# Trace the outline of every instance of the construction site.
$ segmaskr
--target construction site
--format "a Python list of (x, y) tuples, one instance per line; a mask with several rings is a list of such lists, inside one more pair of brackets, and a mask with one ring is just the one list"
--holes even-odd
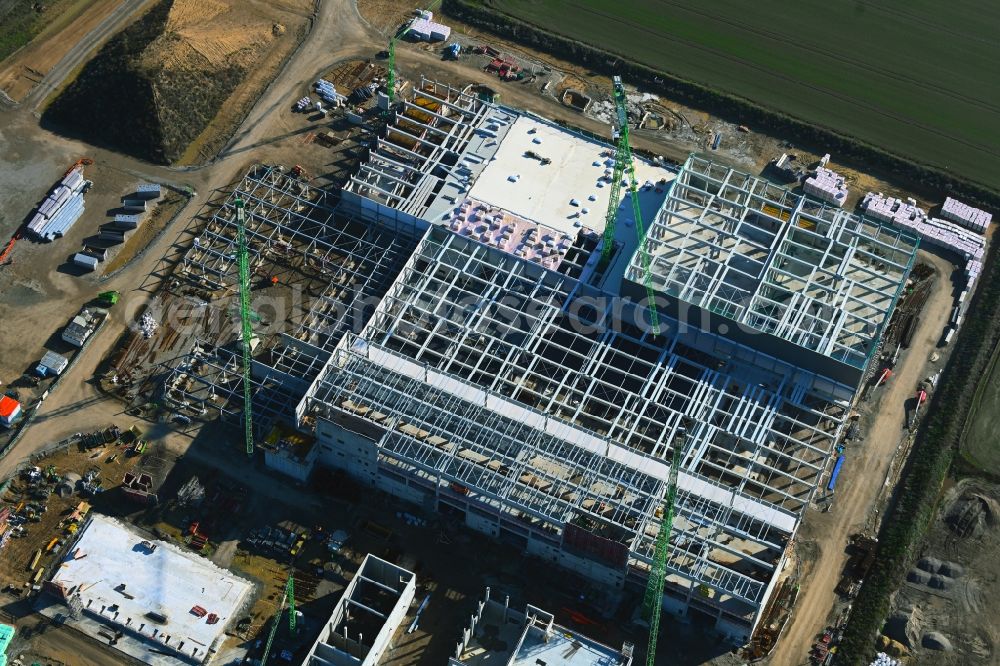
[[(107, 153), (93, 152), (96, 209), (152, 187), (172, 194), (148, 233), (79, 283), (102, 296), (79, 313), (101, 312), (67, 358), (45, 357), (32, 364), (88, 382), (51, 406), (43, 404), (57, 382), (35, 381), (11, 422), (63, 438), (16, 462), (0, 496), (0, 586), (39, 620), (36, 638), (18, 643), (23, 663), (74, 663), (42, 627), (88, 639), (110, 663), (479, 664), (606, 666), (670, 663), (831, 663), (858, 590), (874, 565), (883, 508), (888, 505), (981, 269), (988, 237), (988, 214), (953, 200), (951, 207), (983, 228), (956, 231), (978, 254), (928, 242), (930, 231), (897, 219), (851, 210), (861, 180), (827, 169), (828, 155), (807, 172), (833, 177), (835, 195), (777, 183), (746, 159), (724, 159), (719, 125), (694, 131), (684, 116), (615, 77), (598, 93), (591, 78), (550, 70), (531, 53), (483, 45), (486, 37), (451, 28), (429, 8), (365, 36), (366, 46), (303, 66), (294, 47), (309, 7), (287, 0), (289, 38), (263, 5), (251, 7), (263, 44), (232, 65), (277, 67), (279, 50), (295, 66), (274, 89), (233, 83), (188, 133), (160, 137), (157, 156), (184, 162), (218, 151), (226, 176), (131, 165), (105, 184)], [(945, 625), (948, 612), (983, 609), (982, 586), (955, 567), (966, 552), (949, 536), (913, 574), (881, 646), (893, 655), (985, 664), (993, 639)], [(992, 542), (993, 489), (952, 497), (945, 528)], [(198, 31), (191, 2), (159, 2), (154, 16), (220, 61), (239, 46)], [(253, 87), (275, 130), (220, 136), (209, 131), (232, 120)], [(695, 133), (702, 154), (649, 150), (661, 131), (672, 137)], [(221, 2), (205, 11), (219, 35), (235, 28)], [(135, 53), (144, 57), (165, 45), (157, 23)], [(542, 112), (551, 96), (582, 121)], [(324, 0), (309, 21), (333, 21)], [(252, 108), (245, 127), (263, 126), (263, 111)], [(741, 125), (725, 141), (755, 142)]]
[[(266, 467), (300, 483), (334, 471), (592, 581), (598, 606), (613, 614), (662, 571), (663, 609), (680, 619), (708, 624), (737, 646), (773, 629), (765, 614), (791, 574), (787, 550), (817, 489), (834, 487), (851, 404), (874, 370), (883, 337), (915, 263), (917, 241), (905, 232), (820, 204), (737, 171), (694, 157), (678, 169), (638, 159), (625, 197), (612, 199), (622, 150), (450, 86), (426, 80), (405, 96), (338, 197), (309, 183), (300, 171), (274, 166), (252, 166), (190, 230), (185, 250), (150, 316), (156, 327), (131, 332), (103, 375), (136, 408), (158, 409), (179, 424), (216, 420), (247, 428), (247, 452), (263, 449)], [(658, 305), (655, 314), (639, 302), (652, 289)]]

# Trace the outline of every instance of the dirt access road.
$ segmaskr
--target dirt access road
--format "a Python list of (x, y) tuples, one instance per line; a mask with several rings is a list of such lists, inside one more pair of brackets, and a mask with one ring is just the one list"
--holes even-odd
[[(41, 129), (29, 105), (0, 110), (0, 209), (27, 211), (51, 184), (49, 173), (85, 154), (106, 167), (160, 182), (189, 184), (198, 192), (178, 217), (176, 227), (167, 229), (135, 262), (108, 280), (98, 282), (54, 274), (64, 252), (41, 252), (38, 247), (15, 247), (14, 265), (1, 268), (3, 281), (26, 280), (37, 282), (50, 296), (46, 308), (14, 308), (0, 322), (0, 340), (24, 339), (26, 331), (52, 332), (78, 310), (80, 302), (104, 290), (117, 289), (123, 294), (110, 319), (38, 412), (38, 416), (12, 452), (0, 461), (0, 478), (5, 478), (22, 460), (47, 444), (77, 432), (102, 426), (122, 414), (121, 403), (104, 397), (90, 381), (97, 367), (144, 304), (150, 300), (163, 273), (159, 262), (180, 252), (175, 245), (193, 214), (204, 206), (217, 190), (224, 188), (254, 161), (292, 161), (299, 142), (289, 140), (289, 114), (275, 113), (331, 63), (369, 51), (377, 43), (350, 0), (320, 0), (309, 34), (251, 111), (227, 149), (212, 163), (199, 167), (178, 169), (154, 166), (118, 154), (59, 137)], [(0, 233), (12, 233), (21, 219), (0, 219)], [(16, 346), (5, 353), (19, 354)]]
[(66, 25), (50, 32), (45, 31), (25, 47), (6, 60), (0, 70), (0, 88), (13, 101), (29, 104), (37, 111), (50, 93), (57, 89), (67, 76), (82, 64), (88, 55), (137, 15), (142, 7), (149, 4), (153, 0), (98, 0), (89, 5)]
[(905, 402), (914, 395), (918, 381), (924, 377), (927, 359), (936, 347), (952, 306), (952, 285), (950, 277), (955, 267), (940, 257), (920, 251), (920, 259), (934, 266), (939, 274), (921, 316), (920, 324), (907, 355), (870, 410), (877, 412), (876, 420), (867, 430), (862, 443), (853, 445), (845, 452), (847, 458), (832, 509), (827, 513), (809, 512), (798, 537), (799, 541), (814, 540), (818, 552), (809, 572), (801, 582), (801, 590), (787, 626), (770, 658), (770, 666), (797, 666), (808, 662), (808, 652), (817, 635), (825, 628), (836, 600), (835, 588), (848, 558), (845, 552), (850, 535), (862, 529), (882, 488), (894, 452), (904, 436)]

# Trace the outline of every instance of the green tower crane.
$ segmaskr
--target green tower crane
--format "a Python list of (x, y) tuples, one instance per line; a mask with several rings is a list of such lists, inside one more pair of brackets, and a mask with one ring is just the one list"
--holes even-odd
[(665, 497), (663, 501), (661, 525), (655, 543), (653, 561), (643, 601), (643, 616), (649, 621), (649, 631), (646, 655), (646, 666), (654, 665), (661, 612), (663, 601), (663, 594), (670, 537), (674, 515), (678, 484), (677, 480), (680, 461), (680, 445), (675, 448), (670, 469)]
[(262, 666), (266, 665), (280, 622), (280, 618), (285, 606), (286, 600), (289, 605), (289, 631), (294, 634), (296, 623), (296, 613), (294, 595), (294, 579), (293, 574), (290, 574), (285, 586), (283, 595), (273, 619), (271, 628), (260, 663)]
[[(395, 85), (396, 79), (395, 56), (395, 50), (396, 42), (405, 35), (411, 22), (407, 22), (390, 38), (388, 46), (388, 68), (386, 88), (390, 106), (395, 102)], [(436, 7), (442, 0), (436, 0), (426, 7), (424, 11), (430, 11)]]
[(245, 202), (238, 194), (235, 203), (236, 207), (240, 311), (242, 344), (242, 363), (244, 404), (243, 417), (244, 415), (245, 442), (247, 455), (252, 457), (254, 450), (252, 423), (251, 349), (252, 325), (249, 273), (249, 264), (246, 234), (246, 219)]
[(606, 222), (602, 247), (602, 261), (606, 264), (610, 260), (614, 242), (621, 187), (624, 179), (627, 179), (638, 242), (638, 247), (647, 297), (651, 328), (653, 335), (659, 335), (659, 324), (650, 272), (650, 260), (638, 196), (635, 171), (629, 136), (626, 97), (621, 77), (613, 76), (614, 98), (617, 114), (617, 140), (611, 194), (606, 215)]
[(398, 33), (390, 39), (388, 47), (388, 67), (386, 88), (390, 106), (395, 103), (395, 45), (400, 35)]

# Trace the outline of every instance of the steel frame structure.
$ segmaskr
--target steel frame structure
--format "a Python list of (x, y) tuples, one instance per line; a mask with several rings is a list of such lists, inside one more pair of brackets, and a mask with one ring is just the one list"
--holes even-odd
[(422, 78), (419, 89), (415, 90), (412, 101), (402, 100), (402, 109), (391, 115), (384, 138), (374, 139), (367, 161), (361, 164), (358, 171), (344, 186), (345, 191), (355, 193), (419, 218), (426, 212), (428, 199), (450, 175), (470, 166), (459, 164), (459, 159), (471, 142), (477, 139), (477, 133), (488, 116), (500, 113), (496, 108), (463, 91)]
[(268, 340), (264, 351), (271, 355), (270, 366), (311, 382), (344, 332), (361, 328), (369, 309), (377, 303), (417, 244), (409, 230), (388, 228), (353, 219), (332, 210), (327, 192), (312, 187), (274, 167), (261, 166), (251, 169), (234, 188), (232, 193), (211, 215), (183, 259), (179, 273), (196, 285), (227, 293), (238, 288), (239, 274), (234, 259), (238, 254), (237, 196), (244, 198), (249, 273), (280, 269), (282, 279), (301, 290), (289, 301), (294, 310), (287, 319), (289, 331)]
[(629, 546), (631, 567), (648, 570), (659, 523), (653, 513), (663, 497), (669, 466), (663, 455), (682, 427), (691, 435), (683, 450), (676, 514), (667, 566), (667, 593), (692, 601), (698, 584), (714, 591), (699, 602), (750, 622), (761, 605), (800, 516), (819, 483), (846, 413), (843, 405), (851, 390), (720, 338), (696, 332), (683, 335), (666, 321), (665, 341), (638, 330), (617, 330), (604, 324), (615, 320), (615, 300), (573, 279), (432, 226), (360, 336), (346, 336), (298, 410), (304, 428), (343, 413), (375, 427), (382, 467), (440, 494), (453, 482), (468, 488), (485, 509), (531, 526), (538, 534), (556, 541), (565, 524), (582, 521), (592, 530)]
[[(746, 174), (693, 156), (685, 164), (647, 234), (653, 289), (672, 297), (859, 369), (866, 367), (913, 264), (918, 240), (907, 232), (818, 203)], [(647, 276), (640, 256), (634, 255), (627, 269), (626, 278), (642, 286)]]

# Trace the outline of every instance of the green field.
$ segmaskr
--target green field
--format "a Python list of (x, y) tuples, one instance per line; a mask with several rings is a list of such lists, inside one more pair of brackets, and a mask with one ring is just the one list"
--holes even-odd
[(990, 365), (976, 389), (971, 412), (961, 443), (962, 458), (972, 466), (993, 476), (1000, 477), (1000, 347), (994, 353)]
[(46, 0), (42, 3), (38, 0), (0, 0), (0, 62), (28, 43), (70, 6), (74, 4), (74, 0)]
[(548, 30), (663, 71), (752, 101), (977, 182), (996, 190), (1000, 181), (1000, 3), (983, 0), (881, 0), (877, 2), (833, 0), (712, 0), (494, 0), (486, 5)]

